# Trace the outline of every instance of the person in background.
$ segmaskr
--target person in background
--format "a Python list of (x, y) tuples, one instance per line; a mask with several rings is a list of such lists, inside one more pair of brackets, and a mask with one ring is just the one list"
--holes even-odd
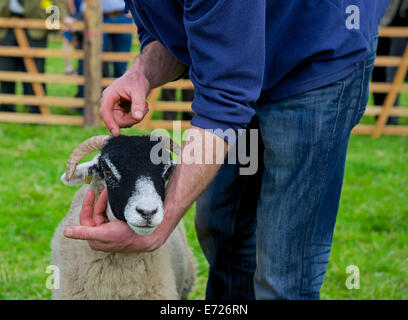
[[(60, 11), (60, 17), (70, 26), (73, 20), (67, 19), (67, 7), (66, 0), (33, 0), (29, 1), (17, 0), (2, 0), (0, 4), (0, 17), (12, 17), (34, 19), (42, 19), (46, 18), (46, 10), (49, 5), (55, 5), (59, 7)], [(29, 29), (25, 30), (30, 47), (39, 48), (43, 48), (47, 47), (47, 38), (49, 31), (43, 30)], [(23, 59), (20, 57), (8, 57), (0, 56), (0, 71), (17, 71), (24, 72), (26, 69)], [(15, 34), (13, 29), (0, 28), (0, 46), (18, 46)], [(1, 94), (15, 94), (15, 82), (2, 81), (0, 84), (1, 88)], [(45, 58), (34, 58), (35, 64), (39, 74), (44, 72)], [(23, 83), (23, 87), (24, 95), (33, 95), (34, 93), (31, 83)], [(15, 105), (7, 104), (1, 104), (0, 111), (15, 112)], [(39, 113), (39, 107), (35, 105), (27, 105), (29, 113)]]
[[(164, 101), (175, 101), (176, 99), (176, 90), (172, 89), (163, 89), (162, 92), (161, 100)], [(194, 90), (188, 89), (183, 89), (182, 92), (182, 101), (185, 102), (189, 102), (193, 101), (194, 97)], [(171, 111), (164, 111), (163, 114), (163, 119), (166, 120), (177, 120), (177, 112)], [(182, 120), (192, 120), (194, 113), (192, 112), (182, 112)], [(182, 79), (189, 79), (187, 75)]]
[[(75, 33), (64, 29), (63, 34), (63, 50), (67, 51), (71, 51), (77, 48), (77, 40), (75, 36)], [(71, 17), (75, 19), (79, 11), (81, 4), (82, 0), (66, 0), (67, 2), (68, 11), (70, 16)], [(71, 75), (76, 73), (76, 72), (73, 65), (73, 60), (74, 59), (68, 58), (66, 59), (65, 60), (65, 74)]]
[[(393, 0), (381, 22), (381, 26), (408, 26), (408, 0)], [(377, 54), (384, 56), (402, 56), (403, 53), (408, 42), (408, 38), (397, 38), (379, 37), (378, 44)], [(391, 83), (395, 76), (397, 68), (395, 67), (387, 67), (385, 68), (374, 68), (372, 79), (376, 82), (386, 82)], [(373, 96), (375, 105), (382, 106), (387, 95), (383, 93), (374, 93)], [(398, 117), (389, 117), (386, 124), (393, 125), (398, 124)], [(395, 102), (396, 108), (399, 104), (399, 95)]]
[[(131, 18), (124, 13), (125, 5), (124, 0), (101, 0), (101, 4), (103, 13), (103, 23), (117, 23), (132, 24), (133, 22)], [(110, 51), (117, 52), (129, 52), (132, 44), (132, 34), (114, 34), (104, 33), (103, 38), (103, 51), (106, 52)], [(113, 72), (111, 72), (111, 67), (112, 63), (108, 62), (103, 62), (103, 77), (112, 77), (119, 78), (126, 70), (127, 66), (127, 62), (113, 62)], [(82, 20), (85, 9), (85, 3), (83, 0), (82, 2), (79, 13), (76, 18), (78, 20)], [(78, 32), (77, 35), (79, 49), (83, 49), (83, 34)], [(84, 75), (83, 60), (79, 60), (78, 65), (78, 75)], [(84, 97), (84, 91), (83, 86), (78, 86), (78, 91), (76, 96), (80, 98)]]
[[(103, 11), (103, 23), (122, 24), (132, 24), (133, 22), (130, 16), (124, 14), (125, 4), (123, 0), (101, 0), (101, 3)], [(103, 52), (107, 52), (111, 51), (116, 52), (130, 52), (132, 43), (132, 34), (112, 33), (104, 33), (103, 38)], [(123, 75), (127, 68), (127, 62), (103, 62), (103, 77), (112, 77), (117, 78)]]

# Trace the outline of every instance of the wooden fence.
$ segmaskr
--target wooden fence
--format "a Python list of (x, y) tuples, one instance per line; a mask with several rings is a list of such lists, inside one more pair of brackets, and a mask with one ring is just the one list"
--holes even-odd
[[(85, 17), (85, 22), (79, 22), (75, 24), (75, 30), (84, 32), (84, 49), (65, 51), (59, 49), (39, 48), (30, 48), (24, 29), (38, 29), (47, 30), (45, 20), (36, 19), (0, 18), (0, 28), (10, 28), (14, 30), (18, 46), (0, 46), (0, 56), (23, 58), (27, 72), (18, 72), (0, 71), (0, 81), (32, 83), (34, 95), (0, 94), (0, 104), (34, 104), (40, 106), (40, 114), (36, 114), (17, 112), (0, 112), (0, 122), (7, 122), (41, 124), (53, 124), (87, 126), (101, 125), (102, 123), (98, 116), (98, 111), (101, 88), (110, 85), (115, 79), (111, 78), (101, 78), (102, 62), (126, 62), (133, 61), (138, 53), (106, 52), (101, 52), (102, 42), (102, 33), (128, 33), (137, 34), (136, 25), (120, 24), (102, 24), (101, 19), (102, 15), (99, 0), (87, 0), (87, 7), (92, 10), (86, 10)], [(34, 58), (63, 58), (84, 59), (84, 75), (44, 74), (39, 73), (34, 62)], [(155, 111), (191, 111), (190, 103), (166, 102), (157, 101), (161, 89), (154, 89), (148, 99), (149, 106), (152, 111), (138, 127), (143, 128), (172, 128), (171, 121), (151, 120), (151, 114)], [(42, 84), (57, 83), (80, 85), (84, 85), (85, 98), (53, 96), (47, 95)], [(50, 106), (55, 107), (84, 108), (85, 112), (83, 116), (57, 115), (50, 112)], [(161, 87), (171, 89), (184, 88), (193, 89), (192, 83), (187, 80), (180, 80)], [(189, 128), (189, 121), (182, 121), (182, 129)], [(66, 26), (61, 22), (59, 30), (63, 30)]]
[[(367, 125), (359, 124), (353, 131), (353, 133), (362, 134), (369, 134), (376, 138), (382, 134), (395, 135), (408, 135), (408, 126), (404, 125), (386, 125), (389, 116), (408, 117), (408, 108), (395, 108), (394, 105), (399, 93), (408, 92), (408, 85), (404, 83), (408, 68), (408, 45), (407, 45), (403, 54), (401, 57), (387, 56), (377, 56), (375, 62), (375, 67), (396, 67), (397, 69), (394, 79), (391, 83), (375, 82), (371, 82), (370, 87), (370, 91), (373, 93), (383, 93), (387, 95), (382, 106), (368, 106), (365, 115), (378, 116), (376, 123), (373, 125)], [(388, 27), (380, 29), (380, 37), (401, 38), (408, 38), (408, 27)]]
[[(0, 81), (17, 81), (33, 83), (34, 96), (0, 94), (0, 103), (15, 104), (40, 104), (40, 114), (32, 114), (17, 112), (0, 112), (0, 122), (11, 122), (45, 124), (83, 125), (90, 126), (101, 124), (97, 111), (102, 87), (108, 86), (114, 79), (101, 77), (101, 62), (124, 61), (128, 62), (134, 60), (136, 53), (129, 53), (101, 52), (102, 32), (117, 33), (130, 33), (137, 34), (135, 25), (113, 24), (102, 24), (99, 1), (87, 0), (92, 10), (87, 10), (85, 21), (76, 24), (76, 30), (84, 32), (84, 50), (65, 51), (46, 48), (30, 48), (24, 30), (25, 28), (46, 29), (45, 20), (9, 18), (0, 18), (0, 27), (5, 28), (13, 28), (19, 46), (0, 46), (0, 56), (22, 57), (28, 72), (12, 72), (0, 71)], [(371, 92), (387, 94), (383, 106), (369, 106), (365, 114), (372, 116), (377, 115), (378, 119), (374, 125), (358, 125), (352, 132), (358, 134), (369, 134), (376, 138), (382, 134), (399, 135), (408, 135), (408, 126), (398, 125), (386, 125), (389, 116), (408, 117), (408, 108), (394, 108), (394, 103), (399, 93), (408, 91), (408, 84), (403, 84), (408, 68), (408, 45), (402, 57), (378, 56), (375, 62), (375, 67), (398, 67), (393, 83), (371, 83), (370, 88)], [(159, 128), (172, 129), (172, 121), (160, 120), (152, 120), (153, 111), (191, 111), (191, 102), (181, 102), (159, 101), (160, 92), (161, 88), (174, 89), (193, 89), (192, 83), (188, 80), (179, 80), (152, 91), (148, 99), (149, 107), (151, 111), (137, 127), (149, 129)], [(32, 58), (50, 58), (52, 57), (85, 59), (85, 75), (39, 74)], [(48, 83), (61, 83), (79, 85), (85, 85), (85, 98), (61, 97), (50, 96), (45, 93), (42, 85)], [(79, 116), (59, 115), (51, 114), (49, 106), (57, 107), (86, 108), (84, 117)], [(401, 37), (408, 38), (408, 28), (401, 28), (394, 27), (380, 29), (380, 37)], [(189, 121), (182, 121), (182, 129), (189, 128)], [(65, 26), (61, 23), (61, 30)]]

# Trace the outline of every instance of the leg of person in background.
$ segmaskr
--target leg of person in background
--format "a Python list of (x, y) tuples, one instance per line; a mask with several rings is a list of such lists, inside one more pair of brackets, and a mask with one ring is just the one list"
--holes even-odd
[[(240, 175), (241, 164), (223, 164), (212, 182), (197, 200), (196, 205), (195, 226), (199, 242), (210, 266), (206, 292), (206, 300), (253, 300), (255, 296), (253, 280), (256, 266), (256, 238), (255, 234), (257, 222), (257, 209), (262, 180), (263, 166), (263, 146), (261, 138), (258, 134), (258, 169), (255, 175)], [(258, 121), (256, 115), (246, 129), (258, 129)], [(249, 143), (249, 135), (247, 131), (247, 150), (250, 150)], [(228, 152), (236, 152), (237, 150), (232, 149)]]
[[(83, 34), (79, 32), (76, 33), (77, 45), (78, 49), (81, 50), (83, 49)], [(84, 74), (84, 68), (83, 59), (79, 59), (78, 62), (78, 71), (77, 69), (78, 75), (83, 76)], [(78, 98), (84, 98), (84, 86), (82, 85), (78, 85), (77, 90), (78, 88), (76, 96)], [(84, 110), (83, 108), (79, 108), (79, 111), (82, 116), (84, 114)]]
[[(114, 52), (131, 52), (133, 34), (111, 34), (112, 42), (112, 48)], [(126, 72), (128, 64), (127, 62), (114, 62), (114, 72), (113, 77), (118, 78), (122, 76)], [(132, 24), (132, 19), (123, 14), (116, 17), (111, 18), (111, 23), (126, 24)]]
[[(378, 44), (377, 55), (382, 56), (389, 56), (390, 50), (390, 38), (380, 37), (378, 40)], [(375, 82), (386, 82), (387, 80), (386, 69), (385, 67), (376, 67), (378, 68), (374, 68), (372, 75), (372, 81)], [(384, 102), (386, 95), (385, 93), (373, 93), (374, 103), (374, 105), (378, 106), (382, 106)]]
[[(194, 98), (194, 90), (186, 89), (184, 90), (182, 90), (182, 101), (185, 102), (192, 102)], [(182, 120), (191, 121), (194, 115), (194, 112), (183, 112), (182, 115)], [(188, 79), (188, 77), (184, 78), (187, 79)]]
[[(176, 99), (176, 90), (170, 89), (162, 89), (161, 96), (161, 100), (164, 101), (175, 101)], [(171, 111), (163, 111), (163, 118), (164, 120), (168, 120), (175, 121), (177, 118), (177, 112)]]
[[(84, 72), (83, 59), (79, 59), (81, 60), (78, 60), (78, 75), (84, 76)], [(78, 91), (77, 92), (76, 97), (81, 98), (85, 97), (84, 96), (84, 89), (83, 85), (79, 85), (78, 87)]]
[[(392, 56), (402, 56), (408, 42), (408, 38), (390, 38), (390, 44), (389, 55)], [(386, 70), (386, 82), (392, 82), (395, 76), (397, 69), (396, 67), (387, 67)], [(398, 124), (398, 117), (394, 116), (393, 117), (389, 117), (387, 124), (393, 125)], [(399, 107), (399, 101), (400, 95), (398, 95), (396, 100), (395, 103), (395, 107)]]
[[(46, 48), (47, 46), (47, 38), (41, 39), (34, 39), (29, 36), (28, 32), (26, 32), (26, 33), (30, 47), (37, 48)], [(44, 73), (45, 69), (45, 59), (43, 58), (34, 58), (34, 60), (38, 73)], [(24, 93), (26, 95), (34, 95), (34, 91), (31, 83), (23, 83)], [(31, 113), (40, 113), (40, 110), (38, 106), (34, 105), (27, 105), (28, 111)], [(46, 88), (45, 84), (43, 84), (44, 92), (46, 92)], [(26, 71), (25, 67), (24, 65), (24, 68)]]
[[(372, 81), (375, 82), (389, 82), (389, 83), (393, 81), (393, 77), (395, 73), (396, 68), (388, 67), (378, 67), (373, 69)], [(391, 52), (391, 45), (394, 38), (389, 38), (379, 37), (378, 44), (377, 55), (382, 56), (387, 56), (394, 55)], [(379, 106), (383, 106), (385, 99), (387, 95), (386, 93), (373, 93), (374, 105)], [(398, 121), (398, 117), (389, 117), (386, 124), (396, 124)], [(399, 101), (399, 96), (397, 98), (394, 105), (398, 107)], [(376, 114), (375, 119), (377, 120), (379, 116)]]
[[(73, 42), (74, 38), (74, 36), (71, 32), (64, 31), (63, 34), (63, 50), (68, 52), (74, 50)], [(76, 73), (75, 72), (72, 58), (66, 58), (65, 61), (65, 69), (64, 73), (68, 75), (72, 75)]]
[[(162, 101), (174, 101), (176, 100), (175, 95), (175, 90), (166, 89), (162, 89)], [(184, 89), (186, 90), (182, 90), (182, 101), (185, 102), (192, 102), (194, 97), (194, 90)], [(176, 120), (177, 118), (177, 112), (163, 112), (163, 116), (164, 120)], [(192, 119), (195, 113), (191, 112), (182, 112), (182, 120), (184, 120), (188, 121)], [(182, 79), (189, 79), (187, 75)]]
[[(105, 33), (103, 34), (103, 38), (102, 51), (104, 52), (108, 52), (113, 51), (112, 38), (112, 34)], [(102, 75), (104, 78), (111, 77), (112, 77), (110, 70), (111, 63), (109, 62), (104, 62), (106, 61), (102, 62)], [(105, 21), (105, 17), (104, 19), (104, 23), (106, 23)]]
[[(21, 58), (9, 57), (5, 57), (1, 56), (0, 59), (0, 71), (17, 71)], [(14, 33), (12, 29), (9, 29), (4, 39), (0, 39), (0, 46), (15, 46), (17, 45)], [(15, 94), (15, 82), (10, 82), (2, 81), (0, 84), (0, 90), (1, 94)], [(15, 112), (15, 105), (7, 104), (0, 104), (0, 111), (7, 112)]]
[[(407, 38), (380, 38), (378, 44), (377, 55), (394, 56), (402, 56), (404, 51), (407, 44)], [(395, 76), (397, 69), (396, 67), (387, 67), (385, 68), (375, 68), (373, 74), (373, 81), (379, 81), (391, 83)], [(408, 18), (405, 11), (404, 7), (407, 5), (406, 1), (401, 1), (399, 5), (399, 10), (390, 23), (389, 27), (406, 27), (408, 24)], [(375, 101), (375, 105), (382, 105), (386, 95), (382, 94), (379, 99), (375, 98), (380, 94), (374, 94)], [(393, 116), (388, 118), (387, 124), (394, 125), (398, 123), (398, 117)], [(399, 95), (398, 95), (394, 104), (394, 108), (399, 106)], [(378, 69), (383, 69), (381, 76), (382, 77), (378, 77)], [(378, 117), (376, 115), (376, 120)]]

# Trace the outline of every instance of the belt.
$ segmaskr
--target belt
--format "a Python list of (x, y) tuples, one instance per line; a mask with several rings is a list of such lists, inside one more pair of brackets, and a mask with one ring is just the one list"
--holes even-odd
[(102, 15), (113, 18), (121, 15), (124, 13), (123, 10), (118, 10), (120, 11), (114, 11), (105, 13)]

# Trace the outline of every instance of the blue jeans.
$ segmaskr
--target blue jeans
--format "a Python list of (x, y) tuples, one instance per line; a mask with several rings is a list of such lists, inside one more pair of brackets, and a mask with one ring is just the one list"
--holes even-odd
[(259, 104), (255, 106), (264, 147), (263, 163), (259, 167), (258, 173), (252, 176), (239, 176), (239, 165), (223, 164), (214, 180), (198, 200), (195, 221), (199, 241), (210, 266), (206, 296), (210, 299), (318, 299), (328, 263), (343, 180), (348, 142), (352, 128), (359, 122), (365, 110), (369, 94), (369, 83), (375, 57), (375, 47), (372, 52), (350, 75), (329, 85), (274, 103)]
[[(116, 52), (130, 52), (132, 43), (132, 34), (126, 34), (104, 33), (103, 38), (103, 52), (111, 51)], [(109, 62), (103, 62), (103, 77), (111, 77), (118, 78), (124, 74), (127, 68), (128, 62), (113, 62), (113, 76), (109, 71)], [(110, 17), (105, 15), (103, 19), (103, 23), (132, 24), (132, 19), (127, 17), (123, 14), (116, 17)]]

